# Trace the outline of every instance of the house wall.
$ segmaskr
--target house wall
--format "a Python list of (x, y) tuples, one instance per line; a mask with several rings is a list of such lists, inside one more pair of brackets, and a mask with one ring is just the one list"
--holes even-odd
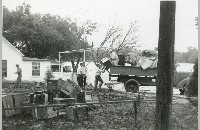
[(19, 66), (22, 70), (22, 81), (26, 80), (30, 81), (34, 81), (39, 82), (44, 81), (45, 75), (46, 70), (50, 68), (51, 61), (38, 61), (36, 62), (40, 62), (40, 76), (32, 76), (32, 62), (34, 61), (23, 61), (22, 58), (23, 55), (16, 50), (10, 43), (3, 38), (2, 41), (2, 60), (7, 60), (7, 77), (4, 77), (4, 80), (13, 81), (15, 81), (17, 78), (17, 74), (14, 73), (17, 71), (16, 64), (19, 64)]
[(17, 71), (16, 64), (20, 64), (18, 65), (23, 69), (22, 59), (22, 55), (16, 51), (13, 47), (10, 47), (8, 43), (5, 42), (7, 42), (4, 38), (2, 41), (2, 60), (7, 60), (7, 77), (3, 78), (7, 80), (16, 80), (17, 76), (18, 75), (14, 73)]
[[(44, 80), (46, 71), (49, 69), (51, 63), (49, 62), (51, 61), (23, 61), (23, 69), (22, 71), (26, 73), (23, 73), (22, 80), (26, 80), (39, 82), (43, 82)], [(40, 76), (32, 76), (32, 62), (39, 62), (40, 64)]]

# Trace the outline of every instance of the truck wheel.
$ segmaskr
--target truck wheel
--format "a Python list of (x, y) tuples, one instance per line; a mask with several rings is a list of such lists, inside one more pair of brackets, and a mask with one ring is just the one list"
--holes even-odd
[(137, 80), (133, 79), (129, 79), (129, 80), (125, 82), (125, 86), (126, 92), (131, 92), (135, 93), (139, 92), (139, 84)]

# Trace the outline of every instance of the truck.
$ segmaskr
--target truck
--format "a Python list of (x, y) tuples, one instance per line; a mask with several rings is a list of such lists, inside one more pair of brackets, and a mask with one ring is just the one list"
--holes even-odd
[[(124, 83), (125, 88), (126, 92), (133, 92), (135, 93), (139, 91), (139, 86), (156, 86), (157, 70), (157, 68), (149, 68), (145, 69), (145, 70), (140, 67), (126, 66), (110, 66), (109, 79), (110, 81), (112, 77), (117, 77), (117, 82), (121, 82)], [(184, 80), (190, 76), (192, 72), (179, 72), (175, 71), (174, 76), (174, 86), (175, 86), (183, 80)], [(181, 86), (179, 84), (179, 89), (181, 93), (186, 84), (186, 81), (183, 85), (183, 82)]]

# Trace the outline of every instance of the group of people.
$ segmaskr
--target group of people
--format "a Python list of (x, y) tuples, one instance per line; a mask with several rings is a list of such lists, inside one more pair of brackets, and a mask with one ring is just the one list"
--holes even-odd
[[(77, 81), (79, 86), (83, 89), (85, 89), (87, 76), (87, 70), (85, 66), (85, 63), (80, 63), (80, 66), (77, 70)], [(105, 71), (105, 67), (100, 64), (96, 64), (97, 66), (96, 72), (95, 75), (95, 79), (94, 88), (96, 91), (98, 87), (99, 88), (101, 89), (102, 84), (103, 86), (103, 81), (101, 77), (101, 73), (104, 73)]]
[[(80, 63), (80, 67), (77, 70), (77, 81), (80, 87), (84, 89), (86, 85), (87, 74), (87, 70), (85, 66), (85, 65), (84, 61), (83, 63)], [(101, 73), (104, 73), (105, 71), (105, 66), (101, 65), (103, 64), (98, 63), (97, 66), (97, 68), (95, 78), (94, 89), (100, 88), (101, 89), (102, 84), (103, 86), (103, 81), (101, 77)], [(19, 64), (16, 64), (17, 70), (18, 71), (14, 73), (18, 75), (16, 83), (16, 87), (20, 87), (22, 84), (21, 77), (22, 79), (22, 70), (19, 66)], [(117, 52), (112, 51), (108, 51), (110, 52), (110, 60), (113, 66), (118, 65), (119, 59), (116, 53)]]
[[(80, 67), (77, 70), (77, 81), (80, 87), (84, 89), (85, 89), (87, 76), (87, 70), (85, 66), (85, 63), (80, 63)], [(106, 68), (107, 67), (99, 63), (96, 64), (97, 67), (95, 75), (94, 89), (97, 90), (97, 88), (101, 89), (101, 87), (103, 84), (104, 83), (101, 77), (101, 74), (105, 72)], [(109, 51), (110, 55), (110, 59), (109, 60), (113, 66), (117, 66), (119, 61), (119, 59), (115, 51), (111, 50)]]

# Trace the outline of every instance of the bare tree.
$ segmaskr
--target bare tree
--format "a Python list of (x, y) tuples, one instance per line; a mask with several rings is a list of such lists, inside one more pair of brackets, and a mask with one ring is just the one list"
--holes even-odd
[[(101, 43), (97, 50), (96, 51), (96, 56), (95, 56), (98, 60), (96, 61), (100, 61), (103, 57), (100, 56), (101, 51), (104, 46), (106, 43), (110, 44), (110, 48), (111, 47), (115, 46), (116, 48), (117, 53), (121, 51), (122, 49), (126, 49), (128, 45), (129, 47), (129, 51), (131, 46), (133, 48), (137, 41), (138, 37), (137, 33), (138, 29), (137, 22), (133, 22), (135, 23), (131, 23), (128, 29), (126, 30), (118, 26), (114, 26), (114, 25), (109, 29), (108, 30), (104, 39)], [(106, 56), (108, 52), (108, 50), (106, 54), (104, 50), (104, 56)]]
[(125, 34), (123, 35), (122, 33), (118, 34), (122, 36), (120, 36), (116, 37), (115, 41), (118, 41), (118, 43), (114, 43), (112, 44), (117, 44), (117, 52), (118, 52), (123, 49), (127, 46), (130, 46), (135, 47), (132, 45), (135, 45), (137, 41), (138, 37), (137, 32), (136, 34), (138, 27), (137, 25), (136, 27), (136, 21), (135, 23), (131, 23), (129, 28)]

